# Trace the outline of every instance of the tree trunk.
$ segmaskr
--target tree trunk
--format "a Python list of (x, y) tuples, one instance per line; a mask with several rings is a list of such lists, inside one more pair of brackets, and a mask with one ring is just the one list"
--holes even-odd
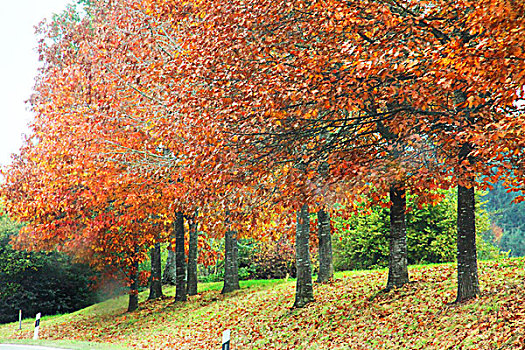
[(135, 311), (138, 307), (138, 262), (134, 262), (132, 267), (130, 271), (130, 286), (128, 306), (127, 312), (131, 312)]
[[(470, 187), (458, 185), (457, 222), (457, 269), (458, 285), (456, 303), (459, 303), (477, 296), (480, 292), (478, 277), (476, 246), (475, 211), (475, 198), (474, 179), (469, 177)], [(468, 144), (464, 144), (459, 153), (459, 163), (468, 158), (471, 148)]]
[(319, 270), (317, 282), (320, 283), (326, 282), (334, 278), (333, 256), (332, 251), (331, 232), (330, 215), (322, 209), (318, 211), (318, 228), (319, 250)]
[(175, 233), (175, 240), (176, 276), (176, 292), (175, 301), (187, 301), (186, 282), (186, 272), (185, 249), (184, 219), (183, 212), (176, 212)]
[(231, 292), (240, 289), (239, 281), (238, 268), (238, 248), (237, 244), (236, 231), (228, 229), (225, 235), (225, 259), (224, 284), (223, 288), (221, 292), (223, 294)]
[(175, 253), (173, 249), (172, 245), (170, 242), (168, 249), (168, 255), (167, 260), (162, 279), (162, 283), (164, 284), (171, 285), (176, 285), (176, 264)]
[(390, 211), (390, 227), (389, 250), (389, 271), (386, 289), (389, 290), (396, 287), (400, 287), (409, 282), (407, 263), (406, 223), (405, 219), (406, 207), (406, 192), (403, 184), (395, 184), (390, 187), (390, 199), (392, 203)]
[(153, 247), (150, 252), (151, 258), (151, 276), (150, 293), (148, 299), (150, 300), (159, 298), (163, 296), (162, 290), (161, 275), (161, 258), (160, 243), (155, 243), (154, 249)]
[(296, 236), (296, 268), (297, 272), (296, 291), (294, 307), (301, 308), (314, 300), (313, 293), (312, 273), (309, 246), (310, 224), (308, 206), (306, 203), (297, 213)]
[(198, 244), (198, 234), (197, 225), (195, 219), (195, 215), (189, 219), (189, 245), (188, 264), (187, 268), (188, 288), (188, 295), (196, 295), (197, 293), (198, 278), (197, 273), (197, 266)]

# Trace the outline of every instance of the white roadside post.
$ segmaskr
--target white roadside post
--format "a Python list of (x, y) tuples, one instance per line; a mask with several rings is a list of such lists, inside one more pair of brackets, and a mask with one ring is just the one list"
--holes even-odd
[(223, 332), (222, 343), (222, 350), (230, 350), (230, 340), (231, 332), (230, 330), (226, 330)]
[(23, 329), (22, 328), (22, 311), (20, 308), (19, 313), (19, 330)]
[(36, 316), (35, 326), (33, 339), (36, 340), (39, 338), (39, 331), (40, 323), (41, 313), (38, 313)]

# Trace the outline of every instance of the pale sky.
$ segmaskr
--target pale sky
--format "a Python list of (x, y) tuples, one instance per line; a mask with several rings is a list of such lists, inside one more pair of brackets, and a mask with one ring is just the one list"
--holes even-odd
[(27, 126), (33, 116), (27, 110), (25, 102), (30, 96), (39, 64), (36, 49), (37, 42), (34, 32), (34, 28), (43, 18), (51, 18), (52, 14), (62, 12), (72, 0), (0, 0), (0, 41), (1, 45), (0, 62), (0, 166), (11, 163), (11, 153), (17, 153), (22, 144), (22, 135), (28, 132)]

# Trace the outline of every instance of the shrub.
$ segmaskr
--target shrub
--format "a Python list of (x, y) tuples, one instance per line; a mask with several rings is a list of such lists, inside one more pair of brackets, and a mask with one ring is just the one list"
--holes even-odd
[(257, 246), (256, 250), (253, 256), (252, 265), (255, 271), (251, 278), (258, 279), (279, 279), (296, 276), (295, 255), (294, 246), (285, 240), (281, 240), (274, 242), (260, 242)]

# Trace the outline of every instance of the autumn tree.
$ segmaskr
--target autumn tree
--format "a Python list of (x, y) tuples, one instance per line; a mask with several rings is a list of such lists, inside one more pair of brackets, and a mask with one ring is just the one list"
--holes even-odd
[[(97, 58), (92, 49), (91, 44), (95, 38), (93, 28), (96, 23), (94, 18), (88, 17), (80, 21), (57, 21), (41, 28), (42, 40), (41, 53), (44, 65), (36, 84), (32, 104), (36, 117), (31, 127), (33, 132), (22, 151), (20, 156), (6, 172), (6, 183), (2, 189), (7, 199), (8, 210), (19, 220), (28, 222), (27, 231), (22, 233), (18, 239), (20, 244), (28, 245), (34, 249), (51, 249), (58, 245), (93, 263), (114, 265), (127, 271), (131, 277), (130, 310), (137, 308), (135, 299), (137, 264), (144, 259), (148, 247), (159, 242), (159, 237), (155, 222), (147, 220), (154, 213), (161, 212), (159, 197), (160, 191), (146, 178), (131, 174), (129, 165), (113, 161), (114, 150), (106, 140), (119, 143), (127, 140), (126, 146), (136, 148), (151, 138), (145, 133), (133, 128), (131, 123), (113, 123), (102, 117), (103, 112), (119, 93), (119, 87), (107, 85), (104, 67), (94, 64)], [(131, 96), (121, 99), (121, 111), (133, 104)]]

